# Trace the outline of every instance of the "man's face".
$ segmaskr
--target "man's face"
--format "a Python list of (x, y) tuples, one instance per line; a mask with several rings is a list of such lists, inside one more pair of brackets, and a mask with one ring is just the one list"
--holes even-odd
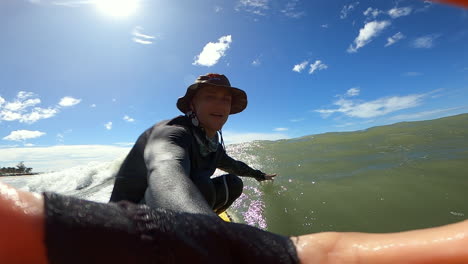
[(231, 101), (232, 99), (230, 90), (227, 88), (210, 86), (203, 87), (197, 92), (192, 101), (192, 105), (202, 127), (209, 132), (215, 132), (221, 129), (226, 122), (228, 118), (231, 108)]

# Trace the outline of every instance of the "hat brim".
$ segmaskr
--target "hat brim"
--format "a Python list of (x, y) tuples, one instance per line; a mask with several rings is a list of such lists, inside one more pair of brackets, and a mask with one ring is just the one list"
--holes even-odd
[(199, 89), (206, 85), (222, 87), (228, 88), (231, 92), (232, 99), (231, 102), (231, 109), (230, 114), (235, 114), (243, 111), (247, 106), (248, 101), (247, 100), (247, 96), (245, 92), (241, 89), (230, 86), (211, 84), (200, 83), (196, 83), (191, 85), (187, 88), (186, 94), (178, 99), (177, 104), (177, 108), (184, 114), (190, 111), (190, 103), (193, 97)]

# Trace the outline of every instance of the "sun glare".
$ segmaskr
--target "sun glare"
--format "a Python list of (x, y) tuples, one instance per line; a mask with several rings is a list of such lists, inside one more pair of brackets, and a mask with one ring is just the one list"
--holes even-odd
[(95, 3), (98, 9), (105, 14), (110, 16), (117, 17), (126, 17), (130, 16), (135, 13), (138, 8), (138, 0), (95, 0)]

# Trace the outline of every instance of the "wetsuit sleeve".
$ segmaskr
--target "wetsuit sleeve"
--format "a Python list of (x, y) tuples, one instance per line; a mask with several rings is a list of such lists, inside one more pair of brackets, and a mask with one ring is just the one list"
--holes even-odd
[(240, 176), (245, 176), (254, 178), (258, 180), (265, 180), (265, 173), (259, 170), (256, 170), (252, 168), (243, 162), (239, 161), (236, 160), (228, 156), (226, 152), (224, 150), (223, 153), (220, 158), (217, 165), (218, 168), (229, 173), (234, 174)]
[(144, 151), (144, 158), (148, 173), (148, 187), (145, 193), (145, 203), (152, 208), (164, 208), (180, 212), (184, 212), (213, 215), (214, 213), (198, 189), (194, 184), (190, 178), (190, 159), (188, 151), (191, 143), (191, 135), (185, 128), (178, 126), (163, 126), (155, 128), (149, 136), (147, 144)]
[(56, 264), (91, 263), (101, 264), (106, 263), (118, 264), (123, 263), (137, 263), (141, 264), (150, 263), (298, 263), (295, 247), (289, 238), (271, 233), (243, 224), (236, 224), (219, 221), (214, 217), (198, 214), (180, 213), (163, 209), (152, 209), (144, 205), (136, 205), (125, 201), (106, 204), (87, 201), (72, 197), (51, 193), (44, 193), (45, 211), (45, 241), (49, 263)]

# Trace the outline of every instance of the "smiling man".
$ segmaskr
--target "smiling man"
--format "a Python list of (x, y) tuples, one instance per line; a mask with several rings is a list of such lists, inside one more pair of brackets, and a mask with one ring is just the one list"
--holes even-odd
[[(245, 176), (254, 178), (260, 181), (273, 179), (276, 174), (266, 174), (228, 156), (224, 146), (221, 131), (230, 114), (235, 114), (244, 110), (247, 105), (247, 95), (243, 90), (233, 87), (226, 76), (219, 74), (206, 74), (198, 77), (194, 84), (190, 85), (187, 89), (186, 94), (177, 100), (177, 107), (184, 115), (156, 124), (141, 135), (121, 166), (117, 175), (110, 201), (115, 202), (126, 200), (136, 203), (143, 203), (154, 208), (164, 208), (182, 212), (198, 213), (205, 214), (222, 213), (242, 194), (243, 182), (238, 176)], [(210, 178), (217, 168), (229, 173), (218, 177)]]

